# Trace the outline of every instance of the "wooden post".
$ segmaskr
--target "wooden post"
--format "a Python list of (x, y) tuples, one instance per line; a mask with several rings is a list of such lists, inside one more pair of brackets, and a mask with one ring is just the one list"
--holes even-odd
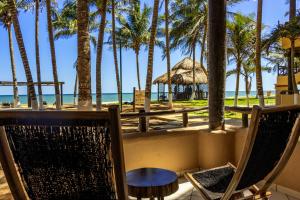
[(61, 101), (61, 105), (63, 105), (63, 85), (64, 84), (60, 83), (60, 87)]
[[(146, 121), (146, 117), (142, 116), (144, 117), (139, 117), (139, 131), (142, 132), (146, 132), (147, 130)], [(139, 110), (140, 115), (141, 113), (145, 113), (145, 109), (143, 108)]]
[(242, 126), (244, 127), (248, 127), (248, 114), (244, 114), (243, 112), (242, 117)]
[(133, 112), (135, 112), (135, 105), (136, 107), (135, 102), (135, 92), (136, 88), (134, 86), (133, 91)]
[(183, 127), (188, 127), (188, 114), (189, 113), (186, 112), (182, 113)]

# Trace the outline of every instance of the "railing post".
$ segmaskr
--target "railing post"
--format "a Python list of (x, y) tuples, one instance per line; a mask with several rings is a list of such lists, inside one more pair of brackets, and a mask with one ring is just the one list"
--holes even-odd
[(183, 112), (182, 114), (183, 126), (184, 127), (188, 127), (188, 113), (187, 112)]
[[(139, 131), (142, 132), (146, 132), (147, 131), (146, 122), (146, 118), (144, 115), (143, 117), (139, 117)], [(145, 113), (145, 109), (143, 108), (138, 110), (140, 111), (139, 112), (140, 114)]]
[(242, 126), (244, 127), (248, 127), (248, 114), (244, 114), (243, 112), (242, 117)]

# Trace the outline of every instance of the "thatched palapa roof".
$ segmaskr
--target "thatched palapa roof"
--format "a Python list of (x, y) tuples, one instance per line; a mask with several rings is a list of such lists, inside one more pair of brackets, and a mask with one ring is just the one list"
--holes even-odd
[[(171, 70), (171, 80), (172, 84), (179, 84), (186, 85), (193, 84), (193, 61), (191, 58), (187, 57), (181, 61), (176, 64)], [(206, 69), (204, 67), (200, 65), (200, 63), (196, 61), (195, 63), (196, 71), (195, 76), (195, 80), (196, 84), (207, 84), (208, 80), (207, 73)], [(168, 80), (168, 76), (167, 73), (166, 73), (156, 78), (153, 82), (154, 84), (158, 84), (160, 83), (167, 84)]]

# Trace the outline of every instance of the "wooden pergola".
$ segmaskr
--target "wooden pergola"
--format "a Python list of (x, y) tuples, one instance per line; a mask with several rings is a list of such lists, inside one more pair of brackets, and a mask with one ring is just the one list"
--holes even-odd
[[(27, 87), (28, 106), (29, 107), (31, 107), (31, 102), (29, 93), (28, 86), (27, 82), (17, 82), (17, 86), (20, 86)], [(1, 86), (4, 87), (13, 87), (14, 85), (12, 81), (0, 81), (0, 88)], [(61, 101), (61, 105), (63, 105), (63, 84), (64, 86), (65, 82), (58, 82), (60, 89)], [(41, 86), (53, 86), (56, 84), (53, 82), (47, 81), (43, 81), (42, 83), (41, 81)], [(38, 84), (38, 82), (33, 82), (34, 86), (37, 86)]]

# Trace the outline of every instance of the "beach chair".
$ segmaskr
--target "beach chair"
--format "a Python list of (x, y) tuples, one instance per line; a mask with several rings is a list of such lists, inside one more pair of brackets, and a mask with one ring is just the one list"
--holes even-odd
[[(206, 200), (214, 200), (219, 199), (223, 200), (236, 199), (268, 199), (271, 195), (268, 189), (287, 163), (298, 141), (300, 130), (300, 106), (266, 108), (262, 108), (255, 106), (252, 111), (251, 123), (249, 128), (247, 137), (240, 160), (236, 168), (230, 163), (224, 166), (193, 173), (186, 173), (185, 176), (200, 192), (201, 196)], [(264, 185), (259, 189), (255, 184), (262, 181)]]
[(127, 190), (121, 134), (119, 108), (117, 107), (110, 107), (108, 112), (72, 111), (0, 111), (0, 159), (6, 178), (14, 199), (19, 200), (29, 199), (54, 200), (100, 200), (128, 199)]

